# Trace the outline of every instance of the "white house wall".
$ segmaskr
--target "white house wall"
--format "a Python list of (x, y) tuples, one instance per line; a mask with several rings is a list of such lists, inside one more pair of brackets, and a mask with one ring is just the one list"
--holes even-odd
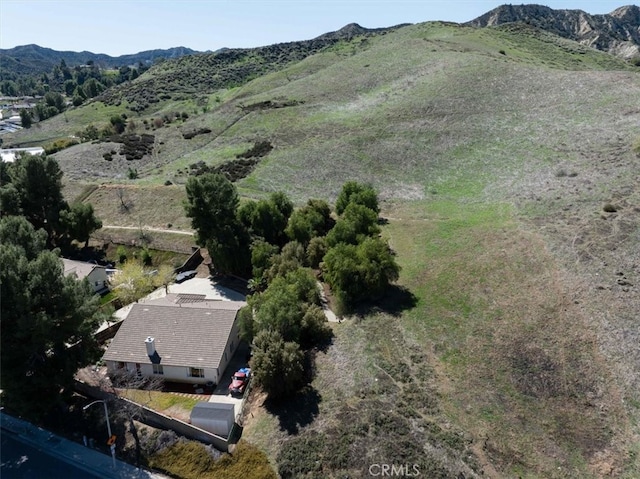
[(220, 371), (224, 374), (232, 374), (236, 371), (225, 371), (227, 367), (239, 345), (240, 341), (238, 322), (236, 317), (236, 319), (229, 335), (229, 337), (225, 346), (225, 352), (222, 357), (220, 363)]
[[(161, 378), (167, 381), (172, 381), (196, 384), (204, 384), (207, 382), (212, 381), (217, 384), (219, 380), (218, 368), (204, 368), (204, 378), (197, 378), (189, 376), (190, 367), (174, 366), (163, 365), (163, 374), (154, 374), (152, 364), (140, 363), (140, 374), (144, 376)], [(106, 361), (108, 370), (114, 372), (118, 370), (118, 361)], [(125, 363), (125, 369), (130, 372), (136, 372), (136, 363)], [(197, 368), (202, 366), (193, 366)]]

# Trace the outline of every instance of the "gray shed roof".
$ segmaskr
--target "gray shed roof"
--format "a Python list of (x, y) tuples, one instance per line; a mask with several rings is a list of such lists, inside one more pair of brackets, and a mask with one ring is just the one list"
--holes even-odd
[(151, 364), (151, 360), (147, 353), (145, 339), (150, 336), (154, 338), (157, 355), (153, 362), (170, 366), (203, 367), (218, 368), (238, 312), (238, 310), (247, 303), (223, 301), (200, 303), (188, 303), (188, 306), (175, 303), (158, 301), (158, 304), (147, 303), (134, 305), (104, 355), (105, 360)]
[(191, 420), (198, 419), (228, 420), (229, 419), (234, 420), (234, 404), (228, 403), (198, 402), (192, 410), (190, 416)]

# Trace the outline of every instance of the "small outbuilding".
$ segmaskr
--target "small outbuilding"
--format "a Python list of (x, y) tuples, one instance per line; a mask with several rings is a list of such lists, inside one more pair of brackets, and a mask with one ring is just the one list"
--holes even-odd
[(230, 433), (234, 423), (234, 404), (230, 403), (198, 402), (191, 412), (190, 420), (191, 424), (201, 429), (226, 438)]

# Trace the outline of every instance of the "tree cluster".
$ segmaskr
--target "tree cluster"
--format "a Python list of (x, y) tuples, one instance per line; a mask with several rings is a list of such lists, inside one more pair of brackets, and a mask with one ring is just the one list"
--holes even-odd
[(69, 205), (64, 199), (62, 193), (62, 172), (54, 159), (45, 155), (24, 155), (13, 163), (0, 163), (0, 215), (23, 216), (37, 229), (44, 229), (47, 234), (47, 241), (50, 246), (70, 246), (72, 239), (82, 242), (87, 246), (90, 235), (103, 225), (96, 217), (91, 204), (75, 203)]
[(99, 301), (87, 281), (79, 281), (63, 274), (63, 268), (57, 252), (46, 249), (47, 233), (42, 229), (37, 229), (22, 216), (5, 216), (0, 221), (0, 262), (3, 266), (0, 270), (0, 313), (2, 329), (1, 341), (2, 397), (3, 405), (13, 411), (36, 419), (43, 416), (62, 398), (61, 393), (71, 393), (73, 377), (77, 369), (95, 361), (99, 356), (99, 350), (92, 335), (101, 319), (99, 312)]
[(267, 199), (240, 203), (235, 186), (220, 174), (208, 173), (188, 180), (186, 212), (191, 219), (200, 244), (208, 247), (215, 268), (222, 273), (230, 273), (246, 277), (252, 275), (249, 285), (254, 294), (248, 299), (249, 306), (240, 312), (241, 334), (254, 348), (253, 366), (256, 380), (272, 397), (281, 397), (298, 389), (304, 378), (304, 351), (318, 346), (330, 339), (331, 332), (320, 304), (319, 290), (314, 268), (331, 287), (341, 313), (349, 311), (358, 301), (377, 298), (398, 276), (399, 268), (387, 243), (379, 237), (378, 215), (379, 211), (377, 195), (371, 186), (352, 182), (345, 183), (336, 203), (337, 220), (332, 216), (331, 207), (323, 200), (311, 199), (301, 208), (294, 210), (292, 202), (282, 193), (274, 193)]
[(70, 69), (62, 58), (59, 65), (55, 65), (49, 72), (39, 74), (23, 75), (13, 74), (2, 68), (2, 82), (0, 82), (0, 91), (3, 95), (15, 97), (20, 96), (44, 96), (48, 93), (58, 93), (72, 99), (75, 106), (80, 104), (87, 99), (96, 97), (106, 89), (112, 86), (136, 79), (141, 74), (149, 68), (141, 63), (135, 68), (124, 66), (115, 71), (102, 69), (91, 60), (85, 65), (77, 65)]

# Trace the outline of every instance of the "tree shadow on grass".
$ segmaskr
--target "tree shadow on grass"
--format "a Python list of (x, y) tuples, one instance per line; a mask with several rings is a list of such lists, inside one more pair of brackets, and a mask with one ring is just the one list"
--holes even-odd
[(265, 407), (269, 413), (277, 417), (279, 421), (281, 430), (286, 431), (289, 435), (296, 434), (304, 427), (312, 423), (319, 413), (319, 404), (322, 400), (321, 396), (317, 390), (311, 386), (306, 386), (303, 390), (293, 396), (277, 400), (269, 399), (265, 402)]
[(363, 301), (358, 304), (353, 312), (361, 316), (377, 312), (383, 312), (393, 316), (398, 316), (405, 311), (412, 309), (417, 305), (418, 299), (410, 290), (403, 286), (395, 285), (390, 285), (385, 294), (374, 301)]

